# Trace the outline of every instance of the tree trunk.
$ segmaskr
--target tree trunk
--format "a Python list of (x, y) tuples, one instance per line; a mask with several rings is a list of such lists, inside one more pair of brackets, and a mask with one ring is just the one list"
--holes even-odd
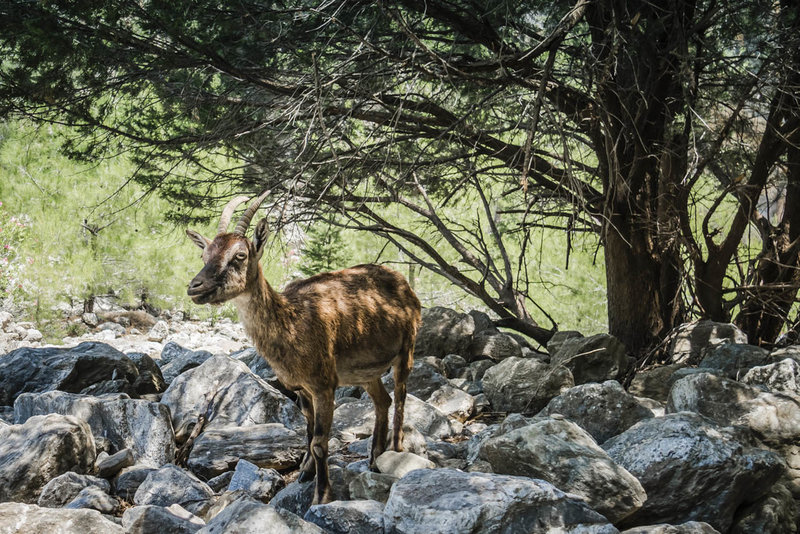
[(672, 299), (662, 295), (662, 281), (665, 275), (674, 278), (671, 266), (679, 264), (669, 259), (659, 261), (658, 256), (652, 253), (649, 246), (654, 236), (648, 235), (646, 228), (638, 228), (623, 216), (615, 216), (613, 220), (613, 228), (608, 228), (605, 233), (605, 259), (607, 286), (609, 332), (620, 340), (634, 355), (638, 355), (656, 343), (664, 333), (674, 326), (675, 315), (670, 311)]

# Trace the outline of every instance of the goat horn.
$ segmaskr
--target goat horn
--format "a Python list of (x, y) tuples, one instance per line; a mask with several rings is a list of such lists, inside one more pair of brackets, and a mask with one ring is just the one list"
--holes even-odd
[(228, 202), (224, 208), (218, 225), (217, 234), (227, 233), (227, 231), (230, 221), (235, 210), (239, 205), (248, 200), (248, 197), (244, 196), (237, 196)]
[(244, 236), (248, 228), (253, 217), (266, 197), (270, 194), (270, 189), (264, 192), (251, 203), (242, 215), (238, 223), (237, 224), (233, 233), (242, 236)]

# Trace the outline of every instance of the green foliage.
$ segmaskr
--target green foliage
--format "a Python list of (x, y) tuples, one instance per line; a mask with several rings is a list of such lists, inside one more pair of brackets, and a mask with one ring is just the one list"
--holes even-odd
[(319, 223), (310, 227), (306, 233), (306, 242), (302, 252), (302, 258), (298, 268), (304, 275), (309, 276), (322, 272), (331, 271), (346, 266), (348, 260), (342, 235), (342, 231), (339, 227), (329, 224)]
[(25, 269), (34, 262), (33, 258), (21, 255), (20, 251), (25, 245), (25, 241), (28, 236), (29, 226), (23, 218), (11, 214), (0, 200), (0, 298), (19, 298), (24, 294), (25, 286)]

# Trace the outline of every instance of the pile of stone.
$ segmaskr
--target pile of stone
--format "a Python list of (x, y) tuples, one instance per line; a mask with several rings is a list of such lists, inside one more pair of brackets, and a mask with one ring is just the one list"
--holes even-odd
[[(377, 461), (377, 472), (366, 465), (374, 417), (370, 399), (357, 387), (339, 388), (330, 447), (330, 471), (335, 502), (311, 506), (313, 483), (295, 481), (305, 447), (305, 420), (269, 367), (251, 347), (229, 352), (196, 349), (207, 345), (194, 334), (190, 343), (164, 342), (158, 355), (146, 349), (121, 351), (106, 343), (89, 340), (70, 348), (20, 348), (0, 357), (0, 532), (51, 531), (69, 533), (243, 532), (424, 533), (438, 532), (771, 533), (796, 532), (800, 497), (800, 346), (770, 352), (747, 344), (744, 335), (731, 325), (703, 322), (683, 326), (672, 335), (666, 363), (636, 373), (627, 391), (621, 384), (634, 363), (618, 339), (604, 334), (586, 337), (576, 332), (557, 332), (544, 352), (537, 352), (520, 336), (498, 331), (485, 313), (433, 308), (424, 310), (406, 407), (404, 452), (387, 451)], [(383, 381), (392, 388), (390, 372)]]

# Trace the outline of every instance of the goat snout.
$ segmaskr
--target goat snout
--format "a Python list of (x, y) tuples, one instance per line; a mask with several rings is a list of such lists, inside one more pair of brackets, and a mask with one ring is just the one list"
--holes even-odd
[(187, 291), (187, 295), (192, 296), (198, 295), (203, 293), (208, 290), (203, 279), (194, 278), (189, 284)]

